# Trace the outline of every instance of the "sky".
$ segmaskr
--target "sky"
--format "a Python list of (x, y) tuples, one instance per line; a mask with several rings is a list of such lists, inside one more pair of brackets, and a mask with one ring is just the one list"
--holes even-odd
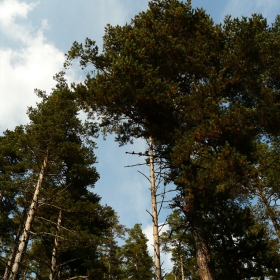
[[(96, 41), (101, 50), (105, 24), (118, 25), (123, 25), (140, 12), (148, 9), (148, 0), (85, 0), (81, 1), (73, 0), (0, 0), (0, 133), (7, 129), (12, 129), (17, 125), (26, 124), (28, 120), (26, 114), (27, 106), (35, 106), (37, 99), (33, 89), (37, 88), (50, 93), (55, 84), (52, 77), (60, 71), (65, 71), (63, 64), (65, 55), (74, 41), (83, 42), (86, 37)], [(143, 162), (143, 158), (125, 153), (144, 150), (148, 147), (144, 141), (137, 141), (133, 146), (129, 145), (119, 148), (113, 136), (108, 136), (106, 142), (101, 138), (97, 139), (98, 148), (96, 154), (98, 158), (97, 169), (100, 174), (100, 179), (97, 183), (94, 191), (102, 197), (102, 204), (113, 206), (120, 218), (120, 222), (130, 228), (136, 223), (141, 223), (144, 233), (149, 237), (149, 249), (152, 253), (152, 233), (151, 218), (147, 211), (151, 209), (149, 183), (146, 178), (136, 171), (140, 171), (149, 176), (149, 169), (144, 167), (123, 167)], [(280, 12), (280, 0), (192, 0), (192, 8), (203, 8), (213, 19), (215, 23), (221, 23), (227, 14), (233, 17), (249, 16), (254, 13), (260, 13), (268, 19), (268, 24), (272, 23)], [(86, 77), (84, 72), (74, 67), (66, 71), (66, 77), (69, 82), (80, 82)], [(171, 268), (170, 256), (166, 255), (163, 259), (166, 272)], [(160, 222), (164, 222), (169, 210), (164, 208), (160, 217)]]

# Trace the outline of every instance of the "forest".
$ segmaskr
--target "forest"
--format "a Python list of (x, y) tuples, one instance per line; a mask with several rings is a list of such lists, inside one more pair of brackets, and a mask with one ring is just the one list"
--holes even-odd
[[(41, 101), (27, 111), (29, 122), (3, 132), (0, 138), (0, 273), (3, 280), (72, 280), (76, 279), (161, 280), (211, 280), (280, 279), (280, 152), (280, 15), (271, 26), (261, 14), (240, 18), (226, 17), (223, 23), (216, 24), (204, 10), (192, 8), (191, 1), (165, 0), (151, 0), (147, 11), (140, 12), (128, 23), (122, 26), (106, 25), (101, 52), (93, 39), (86, 38), (84, 43), (74, 42), (66, 57), (64, 67), (69, 70), (77, 60), (85, 74), (83, 82), (69, 84), (63, 72), (55, 74), (56, 85), (50, 94), (38, 89), (36, 93)], [(99, 177), (95, 152), (97, 136), (113, 134), (117, 143), (122, 146), (141, 138), (149, 142), (148, 149), (138, 153), (150, 169), (150, 174), (144, 174), (150, 181), (151, 219), (153, 223), (154, 257), (149, 256), (146, 237), (139, 222), (130, 229), (121, 224), (117, 212), (111, 207), (100, 203), (101, 197), (93, 189)], [(162, 231), (158, 219), (161, 203), (162, 191), (157, 183), (159, 179), (165, 193), (165, 185), (173, 184), (175, 189), (166, 205), (172, 212), (166, 219), (167, 230)], [(163, 270), (160, 255), (167, 252), (172, 256), (173, 268), (171, 272)], [(78, 116), (83, 111), (87, 116), (84, 121)]]

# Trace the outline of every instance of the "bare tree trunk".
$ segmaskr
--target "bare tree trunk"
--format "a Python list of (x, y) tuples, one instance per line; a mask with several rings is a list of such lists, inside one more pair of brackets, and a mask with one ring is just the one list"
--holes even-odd
[(59, 275), (60, 273), (60, 269), (58, 269), (57, 260), (58, 257), (59, 237), (61, 227), (62, 219), (62, 210), (59, 211), (59, 212), (56, 229), (56, 234), (54, 242), (54, 248), (53, 246), (51, 265), (51, 270), (49, 275), (49, 279), (52, 280), (58, 280), (60, 279)]
[(195, 246), (196, 252), (196, 260), (198, 267), (198, 272), (201, 280), (215, 280), (215, 276), (211, 258), (211, 254), (209, 249), (207, 240), (204, 227), (203, 218), (199, 204), (198, 196), (193, 194), (193, 197), (184, 208), (183, 210), (190, 224), (190, 228), (193, 238)]
[(153, 229), (154, 249), (154, 260), (156, 272), (156, 280), (161, 280), (161, 273), (160, 252), (159, 234), (158, 229), (158, 216), (157, 207), (156, 186), (155, 180), (154, 165), (153, 144), (152, 136), (149, 139), (149, 144), (150, 164), (150, 173), (151, 191), (152, 209)]
[(268, 214), (273, 224), (275, 230), (278, 237), (279, 239), (280, 237), (280, 227), (277, 221), (277, 218), (273, 210), (270, 205), (268, 200), (263, 191), (261, 187), (258, 187), (258, 190), (264, 204), (266, 208)]
[(35, 191), (33, 197), (32, 202), (30, 206), (25, 224), (21, 238), (21, 240), (17, 249), (17, 250), (10, 274), (8, 278), (10, 280), (17, 280), (18, 278), (19, 271), (21, 262), (29, 240), (29, 234), (34, 218), (38, 205), (38, 198), (42, 183), (47, 165), (48, 159), (48, 155), (46, 155), (43, 162), (37, 183)]

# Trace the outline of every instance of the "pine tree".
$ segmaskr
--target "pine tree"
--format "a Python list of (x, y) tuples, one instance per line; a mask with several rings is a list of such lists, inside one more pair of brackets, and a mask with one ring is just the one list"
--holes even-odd
[(119, 223), (118, 217), (116, 213), (110, 217), (110, 226), (106, 232), (104, 236), (104, 241), (99, 249), (101, 255), (101, 259), (104, 265), (102, 279), (110, 280), (113, 279), (122, 279), (122, 268), (121, 253), (121, 249), (118, 243), (119, 240), (124, 239), (125, 234), (127, 230), (124, 226)]
[(151, 256), (149, 256), (147, 244), (148, 239), (143, 233), (140, 224), (136, 224), (133, 228), (129, 230), (128, 234), (129, 234), (128, 238), (125, 240), (125, 244), (122, 246), (123, 268), (123, 279), (147, 280), (152, 279), (154, 275), (153, 270), (153, 262)]
[(41, 206), (51, 201), (50, 196), (54, 197), (61, 192), (61, 188), (73, 188), (77, 192), (80, 184), (82, 184), (81, 193), (86, 191), (85, 187), (93, 186), (99, 176), (92, 165), (95, 161), (95, 158), (91, 152), (91, 148), (83, 146), (83, 141), (86, 140), (86, 131), (77, 117), (79, 109), (73, 98), (73, 94), (68, 87), (63, 75), (56, 75), (58, 83), (52, 94), (48, 96), (40, 90), (36, 92), (42, 99), (41, 103), (37, 104), (37, 108), (30, 108), (28, 114), (30, 119), (30, 123), (23, 127), (23, 132), (17, 135), (16, 139), (22, 157), (25, 164), (25, 173), (24, 180), (21, 184), (26, 183), (25, 191), (22, 189), (17, 199), (28, 205), (22, 208), (26, 215), (23, 227), (19, 229), (21, 238), (14, 246), (16, 254), (11, 253), (10, 264), (7, 265), (4, 279), (14, 280), (18, 278), (24, 255), (28, 247), (28, 243), (35, 227), (35, 221)]

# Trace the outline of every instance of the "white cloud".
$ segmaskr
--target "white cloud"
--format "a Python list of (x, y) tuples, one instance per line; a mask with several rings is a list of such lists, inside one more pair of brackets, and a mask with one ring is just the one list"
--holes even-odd
[(257, 0), (253, 1), (245, 0), (229, 0), (222, 14), (223, 18), (226, 15), (232, 15), (232, 17), (250, 16), (254, 13), (261, 13), (264, 17), (268, 19), (268, 23), (274, 22), (275, 18), (280, 7), (280, 2), (277, 0)]
[[(43, 32), (48, 26), (47, 21), (43, 20), (41, 28), (36, 28), (27, 20), (29, 12), (33, 10), (37, 3), (28, 4), (14, 0), (5, 0), (0, 5), (0, 31), (10, 45), (1, 45), (0, 52), (0, 113), (1, 125), (0, 123), (1, 132), (7, 128), (13, 129), (15, 125), (26, 123), (27, 119), (26, 113), (27, 107), (33, 105), (37, 99), (34, 93), (34, 88), (38, 88), (49, 92), (55, 84), (52, 78), (59, 71), (63, 70), (64, 54), (51, 43), (46, 40)], [(18, 19), (24, 20), (18, 23)]]
[(34, 9), (34, 8), (38, 3), (33, 2), (35, 3), (28, 4), (24, 2), (20, 2), (16, 0), (4, 0), (4, 1), (0, 3), (0, 24), (3, 26), (10, 26), (14, 21), (17, 17), (26, 18), (27, 18), (28, 13)]
[[(36, 38), (36, 34), (33, 34), (33, 29), (31, 24), (27, 20), (28, 15), (35, 7), (38, 3), (33, 3), (29, 4), (15, 0), (4, 0), (0, 5), (0, 30), (8, 39), (19, 42), (22, 44), (29, 44), (34, 35)], [(19, 19), (24, 20), (24, 24), (19, 24), (18, 21)], [(40, 34), (40, 29), (39, 32)]]

